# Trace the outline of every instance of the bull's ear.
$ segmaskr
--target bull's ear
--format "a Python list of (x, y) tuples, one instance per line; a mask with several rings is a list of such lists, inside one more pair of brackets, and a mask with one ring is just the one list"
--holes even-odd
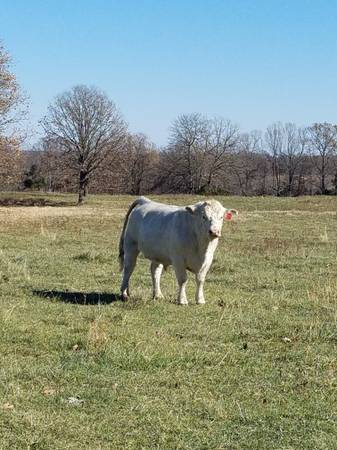
[(194, 214), (196, 210), (196, 209), (195, 205), (189, 205), (184, 208), (191, 214)]

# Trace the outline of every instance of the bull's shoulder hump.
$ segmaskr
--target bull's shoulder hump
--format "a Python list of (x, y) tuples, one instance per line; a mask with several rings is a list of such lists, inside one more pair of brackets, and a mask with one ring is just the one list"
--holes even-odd
[(164, 213), (174, 213), (180, 211), (182, 208), (173, 205), (169, 205), (158, 203), (153, 202), (153, 203), (146, 205), (147, 209), (153, 211), (153, 212)]
[(147, 199), (148, 201), (141, 204), (146, 209), (155, 211), (172, 212), (182, 210), (185, 208), (179, 206), (166, 204), (154, 201)]
[(139, 197), (136, 201), (137, 203), (137, 205), (141, 205), (149, 203), (152, 203), (152, 201), (148, 198), (144, 196)]

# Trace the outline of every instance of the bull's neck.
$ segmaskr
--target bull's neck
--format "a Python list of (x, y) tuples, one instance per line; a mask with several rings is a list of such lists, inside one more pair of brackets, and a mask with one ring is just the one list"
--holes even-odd
[(215, 239), (210, 240), (208, 236), (200, 233), (200, 230), (196, 229), (196, 225), (194, 222), (194, 232), (195, 238), (197, 242), (198, 250), (199, 255), (202, 256), (206, 253), (208, 249), (215, 249), (217, 245), (218, 241), (218, 238), (213, 238)]
[(209, 236), (200, 236), (200, 237), (198, 240), (199, 253), (203, 255), (204, 254), (210, 249), (215, 249), (218, 243), (219, 238), (215, 238), (211, 240), (207, 237)]

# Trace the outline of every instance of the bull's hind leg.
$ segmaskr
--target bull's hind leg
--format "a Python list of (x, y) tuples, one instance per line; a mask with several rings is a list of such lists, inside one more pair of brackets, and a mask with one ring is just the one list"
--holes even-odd
[(153, 289), (153, 299), (156, 299), (163, 298), (163, 295), (161, 291), (160, 284), (160, 280), (163, 268), (163, 265), (154, 261), (152, 261), (150, 267), (152, 279)]
[(124, 300), (129, 297), (129, 281), (135, 267), (137, 259), (139, 252), (135, 244), (130, 245), (130, 244), (124, 247), (127, 248), (125, 252), (124, 258), (123, 275), (121, 287), (121, 295)]

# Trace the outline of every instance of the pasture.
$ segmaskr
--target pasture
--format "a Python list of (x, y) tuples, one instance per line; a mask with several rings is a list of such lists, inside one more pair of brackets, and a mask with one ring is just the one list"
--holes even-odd
[[(90, 196), (86, 205), (79, 207), (65, 205), (75, 201), (75, 195), (54, 195), (47, 199), (66, 203), (58, 207), (0, 207), (0, 449), (336, 449), (337, 423), (337, 199), (333, 197), (283, 198), (257, 198), (219, 197), (220, 202), (241, 212), (238, 220), (224, 224), (223, 235), (205, 285), (206, 306), (194, 305), (194, 278), (189, 274), (188, 293), (189, 307), (175, 305), (176, 283), (172, 268), (162, 275), (162, 288), (165, 298), (154, 303), (151, 299), (151, 281), (148, 262), (140, 257), (131, 281), (132, 299), (124, 303), (118, 300), (120, 281), (117, 259), (119, 234), (125, 213), (132, 197)], [(186, 196), (164, 196), (159, 201), (185, 205), (200, 199)]]

